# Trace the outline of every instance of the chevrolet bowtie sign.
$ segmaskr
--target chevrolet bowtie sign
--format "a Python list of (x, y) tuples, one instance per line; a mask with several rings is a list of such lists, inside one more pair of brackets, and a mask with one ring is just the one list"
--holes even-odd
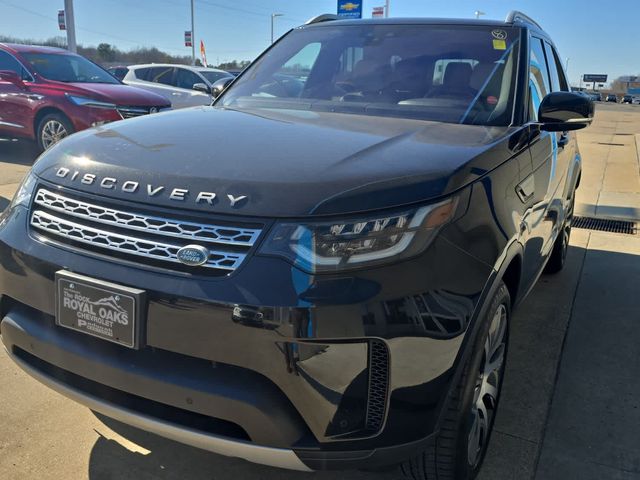
[(362, 0), (338, 0), (337, 7), (337, 12), (338, 16), (346, 18), (362, 18)]

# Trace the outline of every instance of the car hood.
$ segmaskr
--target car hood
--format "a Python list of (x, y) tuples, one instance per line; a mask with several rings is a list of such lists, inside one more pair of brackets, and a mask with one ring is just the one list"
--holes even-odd
[[(350, 213), (411, 204), (441, 197), (457, 190), (488, 172), (513, 155), (511, 148), (519, 130), (514, 128), (473, 126), (360, 115), (288, 110), (237, 111), (215, 107), (197, 107), (117, 122), (75, 134), (48, 150), (33, 167), (38, 176), (61, 185), (95, 194), (155, 205), (228, 214), (276, 217), (293, 217)], [(200, 192), (215, 193), (215, 200), (198, 199)], [(82, 183), (85, 174), (95, 175)]]
[(79, 93), (77, 95), (85, 95), (89, 97), (106, 101), (121, 106), (168, 106), (169, 102), (166, 98), (158, 94), (139, 88), (127, 85), (121, 84), (83, 83), (68, 83), (64, 85), (70, 86)]

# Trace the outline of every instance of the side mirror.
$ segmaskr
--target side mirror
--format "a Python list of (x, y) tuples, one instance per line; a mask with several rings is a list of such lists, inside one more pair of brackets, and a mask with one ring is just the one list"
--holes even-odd
[(210, 93), (210, 89), (209, 86), (204, 83), (197, 83), (192, 86), (192, 89), (197, 91), (209, 94)]
[(573, 92), (552, 92), (543, 98), (538, 111), (538, 121), (542, 130), (554, 132), (576, 130), (584, 128), (591, 124), (594, 114), (594, 104), (593, 100), (584, 95)]
[(213, 84), (211, 88), (211, 94), (214, 99), (220, 96), (220, 95), (229, 85), (236, 77), (226, 77), (221, 79), (220, 79)]
[(0, 70), (0, 81), (8, 82), (13, 84), (19, 87), (24, 89), (25, 85), (22, 79), (16, 72), (8, 70)]

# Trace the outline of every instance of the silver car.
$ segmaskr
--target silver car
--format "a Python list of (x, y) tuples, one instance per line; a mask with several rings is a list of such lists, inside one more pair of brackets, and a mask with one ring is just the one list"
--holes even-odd
[(212, 100), (211, 91), (211, 85), (222, 78), (233, 77), (228, 72), (218, 69), (171, 64), (146, 64), (128, 66), (128, 72), (123, 79), (124, 83), (149, 90), (162, 95), (171, 101), (173, 108), (181, 108), (211, 104)]

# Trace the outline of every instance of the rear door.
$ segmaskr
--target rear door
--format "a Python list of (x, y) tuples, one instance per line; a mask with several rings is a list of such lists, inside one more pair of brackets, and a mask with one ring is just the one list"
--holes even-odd
[[(31, 134), (32, 130), (33, 115), (30, 100), (31, 94), (27, 83), (24, 88), (0, 79), (0, 135), (7, 136), (27, 136)], [(0, 70), (13, 71), (27, 82), (31, 80), (30, 76), (24, 69), (17, 59), (7, 52), (0, 50)]]

